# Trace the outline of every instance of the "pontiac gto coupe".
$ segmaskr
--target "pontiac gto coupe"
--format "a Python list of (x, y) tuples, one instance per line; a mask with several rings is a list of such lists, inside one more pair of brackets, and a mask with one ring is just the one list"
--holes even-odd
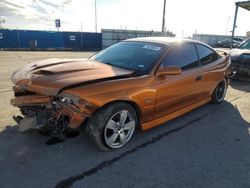
[(22, 131), (34, 128), (38, 129), (47, 128), (52, 132), (52, 136), (62, 137), (69, 129), (76, 129), (81, 126), (85, 126), (90, 137), (101, 150), (106, 150), (119, 148), (127, 144), (138, 127), (146, 130), (164, 123), (204, 104), (210, 102), (217, 104), (222, 102), (227, 90), (230, 61), (226, 53), (218, 52), (207, 45), (198, 41), (158, 37), (128, 39), (105, 49), (85, 60), (53, 59), (45, 60), (27, 65), (14, 73), (11, 81), (15, 84), (13, 88), (15, 96), (11, 101), (12, 105), (19, 108), (23, 116), (13, 116)]

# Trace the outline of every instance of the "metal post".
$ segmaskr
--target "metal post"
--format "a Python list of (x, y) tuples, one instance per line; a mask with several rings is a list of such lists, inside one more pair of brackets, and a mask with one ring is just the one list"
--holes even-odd
[(81, 36), (80, 34), (81, 38), (81, 51), (83, 48), (83, 32), (82, 34), (83, 31), (82, 26), (83, 28), (83, 23), (81, 21)]
[(166, 4), (166, 0), (164, 0), (163, 14), (162, 25), (162, 32), (166, 31), (165, 30), (165, 14)]
[(230, 49), (232, 49), (233, 45), (233, 40), (235, 32), (236, 24), (237, 17), (238, 11), (238, 7), (239, 7), (238, 3), (234, 4), (236, 5), (235, 13), (233, 27), (232, 31), (232, 35), (231, 40)]
[(95, 30), (97, 33), (97, 13), (96, 0), (95, 1)]
[(20, 39), (19, 30), (17, 28), (16, 32), (17, 30), (17, 36), (18, 44), (18, 48), (20, 48)]

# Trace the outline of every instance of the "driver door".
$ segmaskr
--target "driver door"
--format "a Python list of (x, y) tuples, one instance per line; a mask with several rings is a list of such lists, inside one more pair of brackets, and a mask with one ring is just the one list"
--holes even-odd
[(155, 108), (154, 119), (158, 119), (188, 106), (193, 104), (199, 101), (204, 97), (201, 91), (202, 85), (202, 68), (200, 65), (196, 49), (194, 43), (186, 43), (182, 44), (178, 44), (177, 46), (170, 50), (166, 57), (162, 62), (161, 66), (176, 66), (182, 69), (181, 74), (177, 75), (156, 76), (156, 99)]

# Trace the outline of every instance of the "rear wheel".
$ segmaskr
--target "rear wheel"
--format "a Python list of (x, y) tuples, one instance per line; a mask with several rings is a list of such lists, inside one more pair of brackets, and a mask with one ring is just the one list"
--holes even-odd
[(130, 140), (134, 133), (137, 122), (137, 117), (136, 113), (134, 109), (130, 104), (123, 102), (119, 102), (108, 105), (97, 111), (93, 116), (88, 125), (87, 131), (91, 138), (99, 149), (106, 151), (110, 149), (115, 149), (120, 148), (127, 144)]
[(214, 91), (212, 95), (212, 103), (217, 104), (221, 103), (224, 99), (226, 94), (227, 88), (227, 82), (225, 78), (223, 78), (218, 84)]

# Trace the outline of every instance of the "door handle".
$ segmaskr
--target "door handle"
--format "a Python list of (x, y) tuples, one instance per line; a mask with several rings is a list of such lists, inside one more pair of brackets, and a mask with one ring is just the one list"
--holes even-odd
[(198, 75), (196, 78), (196, 81), (202, 80), (203, 76), (202, 75)]

